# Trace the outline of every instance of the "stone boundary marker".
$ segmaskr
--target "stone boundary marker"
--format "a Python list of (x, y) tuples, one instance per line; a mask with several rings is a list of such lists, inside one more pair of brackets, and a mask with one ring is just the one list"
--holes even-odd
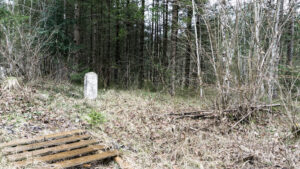
[(98, 76), (97, 74), (93, 72), (88, 72), (90, 73), (86, 73), (84, 79), (84, 98), (86, 99), (93, 100), (97, 98), (98, 90)]
[[(73, 131), (62, 132), (54, 134), (42, 136), (30, 139), (22, 139), (14, 140), (10, 142), (0, 144), (0, 148), (2, 153), (14, 167), (24, 167), (28, 165), (42, 163), (48, 164), (46, 168), (61, 169), (78, 166), (89, 163), (113, 157), (115, 157), (116, 162), (119, 163), (118, 159), (120, 154), (117, 150), (111, 150), (105, 151), (106, 147), (102, 145), (97, 145), (98, 141), (92, 138), (86, 131), (80, 130), (71, 130)], [(41, 165), (45, 167), (45, 164)]]

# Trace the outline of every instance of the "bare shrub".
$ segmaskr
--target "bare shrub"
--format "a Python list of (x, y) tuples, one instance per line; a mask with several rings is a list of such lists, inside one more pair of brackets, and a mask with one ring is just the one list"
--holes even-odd
[[(300, 73), (299, 73), (296, 68), (296, 71), (290, 75), (284, 75), (280, 78), (282, 82), (280, 82), (284, 85), (278, 85), (279, 87), (279, 97), (285, 111), (286, 112), (290, 122), (290, 126), (292, 130), (292, 135), (300, 135), (300, 121), (299, 117), (300, 107), (300, 86), (299, 88), (300, 80)], [(282, 73), (289, 74), (285, 72), (284, 72)], [(290, 72), (290, 70), (287, 71)]]
[(20, 15), (14, 13), (14, 10), (8, 7), (3, 16), (0, 20), (0, 37), (1, 35), (0, 44), (0, 53), (1, 63), (5, 66), (7, 70), (7, 74), (13, 76), (22, 76), (29, 80), (37, 78), (41, 76), (41, 67), (43, 59), (50, 57), (50, 53), (48, 51), (47, 44), (52, 38), (53, 32), (49, 35), (43, 35), (40, 29), (42, 22), (40, 21), (35, 23), (35, 25), (32, 25), (30, 29), (27, 29), (24, 22), (27, 22), (27, 17)]
[[(236, 5), (230, 8), (230, 4), (226, 4), (226, 1), (219, 3), (216, 7), (218, 13), (217, 18), (211, 18), (210, 11), (204, 12), (203, 19), (207, 29), (210, 42), (210, 50), (204, 52), (209, 56), (216, 80), (216, 84), (218, 96), (214, 106), (223, 113), (227, 110), (237, 110), (235, 115), (240, 119), (250, 116), (257, 106), (273, 103), (273, 99), (279, 89), (278, 75), (279, 53), (279, 43), (282, 31), (281, 27), (286, 23), (280, 19), (280, 8), (282, 1), (278, 0), (276, 4), (272, 4), (276, 7), (271, 9), (267, 5), (267, 3), (262, 1), (252, 1), (249, 3), (242, 3), (238, 1)], [(251, 11), (254, 15), (248, 15)]]

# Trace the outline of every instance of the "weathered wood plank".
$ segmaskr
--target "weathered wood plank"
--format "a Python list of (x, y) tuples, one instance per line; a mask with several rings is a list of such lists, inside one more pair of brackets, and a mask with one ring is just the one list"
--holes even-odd
[(15, 154), (7, 156), (8, 160), (11, 161), (16, 161), (25, 159), (31, 157), (39, 155), (42, 155), (51, 153), (55, 153), (64, 151), (79, 148), (84, 147), (89, 145), (98, 143), (98, 141), (93, 139), (91, 140), (84, 140), (79, 142), (68, 144), (61, 145), (54, 147), (37, 150), (28, 152), (24, 152), (19, 154)]
[(119, 152), (115, 150), (113, 151), (109, 151), (98, 154), (86, 156), (81, 157), (69, 160), (56, 163), (53, 164), (54, 168), (55, 169), (59, 169), (72, 167), (77, 166), (88, 163), (96, 161), (101, 160), (112, 157), (118, 156), (119, 154)]
[(35, 138), (27, 139), (20, 139), (14, 140), (10, 142), (0, 144), (0, 148), (8, 147), (13, 146), (26, 144), (30, 144), (36, 142), (43, 141), (51, 139), (56, 139), (69, 136), (76, 134), (81, 134), (85, 132), (85, 131), (79, 129), (77, 130), (68, 131), (64, 132), (56, 133), (44, 136), (40, 136)]
[(43, 142), (32, 144), (22, 146), (12, 147), (7, 147), (2, 150), (3, 154), (16, 153), (24, 151), (32, 150), (45, 147), (57, 145), (63, 144), (65, 143), (77, 141), (82, 139), (86, 139), (92, 137), (89, 135), (80, 135), (78, 136), (74, 136), (60, 139)]
[(57, 160), (62, 160), (67, 158), (71, 158), (77, 156), (82, 155), (104, 149), (105, 147), (106, 146), (98, 145), (95, 145), (87, 147), (70, 151), (63, 152), (55, 154), (44, 156), (42, 157), (38, 157), (22, 161), (16, 162), (13, 164), (17, 167), (22, 167), (31, 164), (41, 162), (49, 162)]

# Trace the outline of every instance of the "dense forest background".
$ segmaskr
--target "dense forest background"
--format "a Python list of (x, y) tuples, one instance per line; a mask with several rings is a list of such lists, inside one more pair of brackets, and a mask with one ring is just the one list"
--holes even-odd
[(215, 106), (223, 107), (232, 102), (232, 98), (238, 98), (237, 101), (251, 103), (267, 99), (270, 101), (286, 91), (291, 91), (295, 94), (299, 93), (300, 38), (299, 5), (296, 0), (261, 1), (254, 0), (244, 1), (233, 1), (177, 0), (105, 0), (101, 1), (91, 0), (2, 0), (0, 11), (0, 63), (8, 75), (22, 77), (27, 80), (35, 79), (41, 77), (49, 77), (55, 79), (67, 79), (81, 83), (85, 72), (94, 71), (99, 74), (100, 86), (104, 87), (117, 86), (124, 88), (145, 88), (155, 91), (166, 91), (174, 95), (179, 91), (191, 91), (202, 97), (207, 94), (206, 89), (211, 87), (219, 96)]

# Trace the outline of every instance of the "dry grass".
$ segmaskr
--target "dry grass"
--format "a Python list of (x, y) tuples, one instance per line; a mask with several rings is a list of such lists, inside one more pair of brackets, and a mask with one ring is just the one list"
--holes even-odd
[[(300, 142), (296, 139), (287, 138), (290, 134), (290, 125), (285, 115), (281, 114), (264, 114), (261, 121), (252, 121), (248, 124), (241, 125), (231, 132), (227, 132), (232, 123), (222, 119), (178, 119), (165, 115), (172, 112), (182, 112), (200, 109), (206, 106), (206, 101), (195, 98), (174, 98), (158, 93), (151, 93), (139, 90), (132, 91), (112, 90), (103, 90), (99, 92), (99, 98), (95, 101), (87, 101), (82, 99), (82, 89), (71, 85), (49, 83), (26, 88), (22, 92), (14, 93), (8, 93), (2, 92), (0, 96), (1, 115), (0, 124), (0, 142), (6, 141), (18, 137), (30, 137), (34, 135), (78, 128), (85, 128), (99, 138), (103, 144), (119, 149), (124, 153), (123, 159), (134, 168), (148, 169), (163, 168), (178, 169), (201, 168), (205, 169), (214, 168), (300, 168)], [(103, 114), (107, 122), (92, 127), (85, 119), (89, 111), (97, 111)], [(101, 165), (95, 165), (95, 168), (119, 168), (112, 161)], [(5, 158), (0, 157), (0, 168), (9, 168)]]

